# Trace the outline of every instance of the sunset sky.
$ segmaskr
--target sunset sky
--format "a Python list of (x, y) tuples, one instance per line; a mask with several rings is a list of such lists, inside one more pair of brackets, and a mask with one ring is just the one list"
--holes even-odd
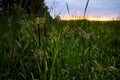
[[(52, 16), (54, 17), (56, 15), (60, 15), (62, 17), (68, 17), (68, 13), (66, 5), (66, 1), (69, 7), (70, 14), (72, 17), (72, 15), (76, 16), (74, 15), (79, 16), (83, 16), (84, 9), (86, 4), (87, 0), (45, 0), (46, 5), (49, 7), (49, 10)], [(88, 9), (87, 10), (86, 15), (90, 17), (103, 17), (114, 18), (119, 16), (120, 18), (120, 0), (90, 0), (88, 5)]]

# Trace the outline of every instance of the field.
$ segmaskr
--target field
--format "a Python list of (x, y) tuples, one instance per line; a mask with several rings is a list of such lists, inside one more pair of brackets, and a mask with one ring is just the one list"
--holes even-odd
[[(40, 23), (40, 35), (38, 36), (36, 20), (34, 17), (30, 17), (24, 14), (20, 16), (4, 16), (0, 17), (0, 80), (119, 80), (120, 78), (120, 30), (120, 21), (102, 22), (92, 22), (84, 20), (85, 21), (68, 21), (52, 20), (48, 18), (46, 18), (45, 25), (42, 23)], [(38, 39), (40, 36), (40, 43), (39, 45)]]

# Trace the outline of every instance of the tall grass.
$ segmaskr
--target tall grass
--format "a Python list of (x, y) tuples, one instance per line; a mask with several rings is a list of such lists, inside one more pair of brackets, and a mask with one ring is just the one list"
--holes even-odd
[[(41, 45), (39, 48), (38, 42), (38, 38), (36, 32), (37, 28), (35, 20), (35, 17), (30, 18), (32, 17), (25, 15), (27, 14), (18, 14), (16, 17), (7, 15), (8, 16), (4, 16), (0, 17), (0, 23), (1, 21), (0, 28), (0, 65), (1, 63), (0, 70), (0, 79), (9, 80), (7, 79), (14, 80), (29, 80), (27, 79), (34, 80), (87, 80), (116, 80), (120, 79), (120, 63), (119, 65), (120, 51), (119, 47), (120, 41), (120, 35), (119, 31), (120, 25), (119, 27), (120, 22), (89, 22), (90, 25), (87, 29), (84, 29), (82, 25), (83, 21), (68, 21), (70, 22), (56, 20), (52, 20), (50, 21), (47, 16), (46, 18), (46, 34), (47, 36), (44, 35), (44, 26), (43, 28), (41, 23), (41, 31), (40, 29), (41, 34)], [(86, 20), (84, 23), (85, 24), (89, 23)]]

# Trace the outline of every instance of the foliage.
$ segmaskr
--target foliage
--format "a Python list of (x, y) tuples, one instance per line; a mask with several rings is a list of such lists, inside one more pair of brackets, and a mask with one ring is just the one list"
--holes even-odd
[(8, 14), (13, 14), (14, 16), (13, 12), (18, 8), (16, 7), (20, 7), (23, 8), (24, 12), (26, 12), (26, 13), (38, 16), (43, 17), (44, 15), (44, 13), (50, 14), (48, 12), (48, 7), (45, 5), (44, 0), (34, 0), (36, 1), (30, 0), (3, 0), (4, 8), (5, 6), (5, 11), (8, 11), (10, 13)]
[[(31, 16), (25, 13), (24, 14), (24, 9), (18, 6), (17, 7), (14, 11), (15, 16), (11, 15), (4, 15), (2, 11), (0, 21), (1, 22), (0, 27), (0, 65), (1, 63), (0, 70), (0, 80), (57, 80), (111, 80), (119, 80), (120, 78), (120, 62), (119, 64), (120, 58), (120, 30), (119, 32), (120, 26), (120, 22), (115, 21), (111, 22), (92, 22), (84, 20), (85, 21), (62, 21), (58, 19), (51, 20), (49, 16), (50, 15), (44, 14), (45, 21), (46, 20), (44, 25), (44, 23), (40, 23), (40, 41), (41, 45), (39, 47), (38, 42), (38, 35), (37, 31), (36, 18), (35, 16)], [(7, 14), (7, 9), (6, 12)]]
[(19, 80), (23, 79), (24, 80), (28, 79), (49, 80), (47, 79), (54, 80), (58, 79), (63, 80), (72, 80), (70, 79), (77, 80), (87, 80), (85, 79), (92, 80), (94, 79), (97, 80), (101, 79), (106, 80), (106, 79), (115, 80), (120, 79), (120, 71), (119, 56), (120, 58), (119, 51), (119, 40), (120, 40), (119, 36), (120, 32), (116, 30), (119, 28), (119, 22), (89, 22), (84, 21), (85, 24), (89, 23), (89, 27), (85, 28), (83, 28), (82, 23), (82, 21), (59, 21), (61, 20), (46, 21), (47, 32), (46, 36), (43, 34), (44, 30), (41, 22), (41, 29), (40, 27), (41, 37), (41, 45), (39, 48), (38, 43), (38, 38), (36, 34), (36, 27), (35, 18), (32, 19), (28, 16), (24, 14), (22, 15), (17, 14), (19, 15), (15, 17), (11, 16), (3, 16), (0, 18), (0, 22), (1, 22), (0, 26), (5, 26), (0, 28), (0, 60), (1, 64), (0, 69), (0, 79), (4, 79), (6, 80), (10, 79), (12, 80), (16, 79)]

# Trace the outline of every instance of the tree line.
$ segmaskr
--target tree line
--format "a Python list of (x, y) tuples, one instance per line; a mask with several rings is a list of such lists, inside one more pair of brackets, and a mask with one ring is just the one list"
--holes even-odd
[(0, 0), (0, 11), (10, 11), (8, 12), (15, 10), (17, 6), (18, 6), (24, 9), (24, 11), (28, 14), (33, 14), (41, 16), (45, 15), (43, 14), (45, 13), (49, 14), (48, 9), (49, 8), (45, 5), (44, 0)]

